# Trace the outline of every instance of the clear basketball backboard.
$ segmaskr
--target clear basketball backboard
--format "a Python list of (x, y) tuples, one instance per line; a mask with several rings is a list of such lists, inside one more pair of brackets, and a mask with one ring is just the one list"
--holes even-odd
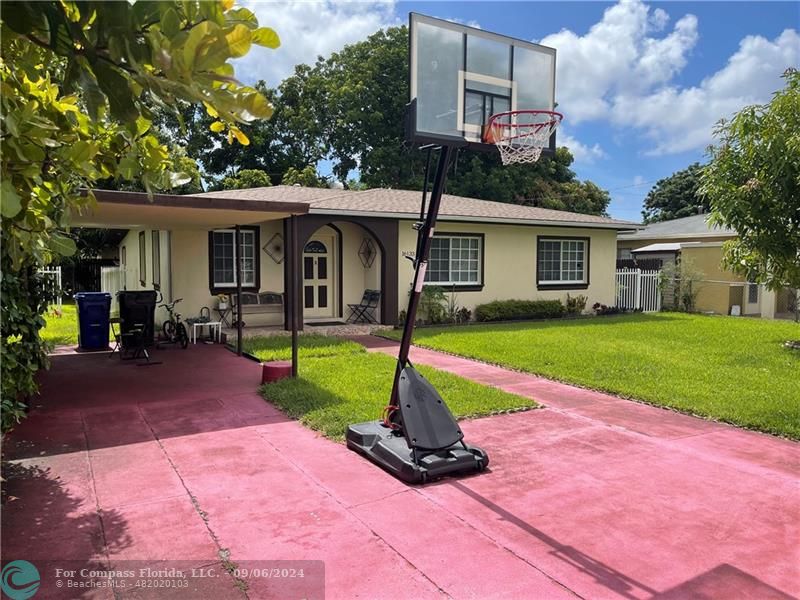
[[(443, 20), (411, 12), (409, 25), (410, 43), (410, 101), (406, 136), (413, 144), (444, 143), (481, 149), (487, 149), (495, 147), (482, 142), (484, 127), (492, 114), (523, 110), (555, 110), (555, 49)], [(555, 149), (555, 134), (550, 138), (550, 148)]]

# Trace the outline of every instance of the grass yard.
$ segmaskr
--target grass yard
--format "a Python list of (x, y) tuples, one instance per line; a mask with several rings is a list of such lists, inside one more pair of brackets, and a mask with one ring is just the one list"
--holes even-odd
[(77, 345), (78, 341), (78, 330), (76, 306), (74, 303), (64, 303), (60, 314), (56, 313), (54, 306), (45, 316), (46, 325), (40, 332), (41, 337), (54, 345)]
[[(791, 322), (669, 313), (626, 315), (583, 320), (484, 325), (417, 329), (414, 344), (496, 364), (591, 388), (605, 391), (758, 430), (800, 439), (800, 352), (781, 347), (784, 340), (800, 338), (800, 325)], [(400, 338), (400, 332), (388, 332), (390, 337)]]
[[(352, 423), (378, 419), (389, 399), (396, 361), (385, 355), (368, 353), (357, 343), (316, 335), (304, 335), (300, 337), (301, 346), (300, 377), (265, 385), (261, 389), (263, 396), (280, 407), (290, 416), (333, 439), (343, 440), (347, 426)], [(486, 415), (514, 409), (532, 408), (536, 406), (532, 400), (478, 384), (454, 375), (423, 366), (418, 369), (436, 387), (456, 417), (460, 418)], [(290, 339), (284, 335), (268, 338), (252, 338), (249, 352), (259, 356), (286, 357), (290, 351)], [(315, 351), (325, 352), (325, 356), (313, 355)]]
[[(298, 338), (298, 355), (300, 359), (359, 353), (364, 351), (363, 346), (350, 340), (317, 334), (301, 334)], [(261, 361), (291, 360), (291, 337), (282, 335), (273, 336), (260, 336), (244, 338), (242, 343), (243, 351), (256, 357)]]

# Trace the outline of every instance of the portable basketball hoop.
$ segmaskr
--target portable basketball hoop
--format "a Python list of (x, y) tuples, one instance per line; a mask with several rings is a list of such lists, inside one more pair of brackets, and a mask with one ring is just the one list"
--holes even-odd
[[(489, 467), (489, 454), (480, 447), (466, 443), (462, 429), (444, 399), (408, 359), (446, 181), (459, 150), (492, 151), (498, 147), (503, 164), (533, 163), (549, 151), (562, 115), (551, 110), (557, 106), (555, 99), (556, 49), (419, 14), (409, 14), (409, 102), (406, 115), (406, 141), (428, 151), (417, 230), (417, 244), (411, 259), (414, 270), (389, 403), (380, 419), (349, 425), (346, 435), (347, 446), (398, 478), (409, 483), (426, 483), (442, 477), (480, 473)], [(432, 153), (439, 153), (431, 188), (429, 190)], [(510, 460), (529, 449), (515, 449), (504, 457)]]
[(563, 119), (563, 114), (554, 111), (540, 110), (517, 110), (498, 113), (491, 116), (484, 127), (482, 138), (485, 143), (494, 144), (499, 150), (503, 165), (533, 163), (539, 160), (543, 149), (548, 147), (551, 136)]

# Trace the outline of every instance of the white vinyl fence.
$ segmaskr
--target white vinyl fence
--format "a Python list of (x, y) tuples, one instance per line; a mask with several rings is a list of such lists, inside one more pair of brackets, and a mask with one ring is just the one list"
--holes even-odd
[(60, 312), (62, 308), (62, 297), (63, 293), (62, 286), (62, 275), (61, 266), (56, 267), (46, 268), (39, 270), (39, 274), (49, 281), (50, 290), (52, 294), (51, 303), (57, 306), (57, 307)]
[(117, 293), (121, 290), (125, 289), (125, 272), (122, 267), (103, 266), (100, 273), (101, 285), (100, 291), (110, 293), (112, 297), (111, 308), (111, 312), (117, 312)]
[(616, 303), (618, 307), (628, 310), (641, 310), (645, 312), (656, 312), (661, 310), (662, 293), (659, 284), (660, 270), (646, 271), (639, 269), (625, 269), (616, 270)]

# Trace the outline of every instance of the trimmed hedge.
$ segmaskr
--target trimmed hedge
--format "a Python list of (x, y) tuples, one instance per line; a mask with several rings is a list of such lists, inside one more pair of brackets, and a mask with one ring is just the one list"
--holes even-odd
[(558, 300), (536, 300), (532, 301), (522, 300), (502, 300), (479, 305), (475, 309), (475, 317), (477, 321), (482, 322), (537, 319), (560, 318), (565, 314), (565, 306)]

